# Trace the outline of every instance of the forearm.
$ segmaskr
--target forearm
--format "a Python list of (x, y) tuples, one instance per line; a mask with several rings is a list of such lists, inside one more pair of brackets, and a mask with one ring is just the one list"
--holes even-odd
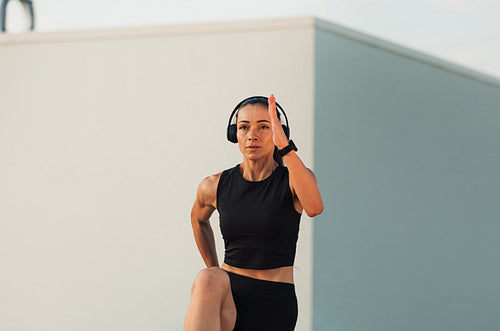
[(196, 243), (202, 257), (207, 267), (219, 266), (216, 250), (215, 243), (214, 235), (210, 224), (208, 220), (203, 222), (196, 219), (192, 219), (192, 223), (193, 231)]
[(312, 217), (320, 214), (323, 210), (323, 202), (318, 188), (316, 179), (314, 175), (303, 163), (295, 151), (291, 151), (283, 157), (289, 171), (290, 180), (294, 189), (295, 193), (299, 200), (305, 212)]

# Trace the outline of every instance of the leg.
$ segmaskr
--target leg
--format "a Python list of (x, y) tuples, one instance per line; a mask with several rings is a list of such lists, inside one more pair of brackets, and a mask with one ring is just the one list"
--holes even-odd
[(231, 331), (235, 325), (236, 317), (236, 309), (232, 295), (229, 277), (225, 271), (217, 267), (204, 269), (199, 273), (194, 282), (191, 293), (191, 300), (186, 315), (184, 327), (184, 331), (194, 331), (198, 330), (209, 331)]

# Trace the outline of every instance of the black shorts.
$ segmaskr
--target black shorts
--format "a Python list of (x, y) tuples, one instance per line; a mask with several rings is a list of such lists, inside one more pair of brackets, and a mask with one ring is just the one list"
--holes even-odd
[(298, 310), (297, 301), (294, 284), (262, 280), (247, 277), (228, 272), (230, 279), (232, 293), (237, 312), (237, 318), (234, 331), (287, 331), (294, 330), (298, 314)]

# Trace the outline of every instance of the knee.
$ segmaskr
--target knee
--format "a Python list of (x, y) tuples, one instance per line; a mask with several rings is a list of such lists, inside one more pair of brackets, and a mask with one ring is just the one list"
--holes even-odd
[(222, 294), (224, 293), (230, 285), (229, 280), (227, 273), (223, 270), (217, 267), (211, 267), (213, 268), (202, 269), (198, 274), (193, 284), (192, 289), (192, 293), (216, 295), (217, 293)]

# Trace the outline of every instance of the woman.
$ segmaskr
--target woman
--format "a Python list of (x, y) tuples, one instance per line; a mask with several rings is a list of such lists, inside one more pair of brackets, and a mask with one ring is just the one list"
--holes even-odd
[[(235, 167), (204, 179), (199, 186), (191, 214), (191, 221), (197, 246), (207, 267), (198, 274), (192, 288), (192, 295), (185, 320), (184, 330), (245, 330), (266, 331), (293, 330), (297, 319), (297, 305), (293, 277), (293, 265), (301, 212), (305, 211), (311, 218), (323, 212), (323, 204), (314, 173), (306, 168), (296, 153), (297, 148), (288, 137), (288, 125), (281, 125), (275, 99), (272, 94), (269, 99), (262, 97), (252, 97), (244, 100), (233, 111), (228, 128), (228, 140), (238, 143), (244, 161)], [(215, 209), (219, 210), (221, 231), (225, 241), (225, 260), (220, 268), (217, 258), (214, 239), (209, 219)], [(236, 118), (235, 124), (230, 123)]]

